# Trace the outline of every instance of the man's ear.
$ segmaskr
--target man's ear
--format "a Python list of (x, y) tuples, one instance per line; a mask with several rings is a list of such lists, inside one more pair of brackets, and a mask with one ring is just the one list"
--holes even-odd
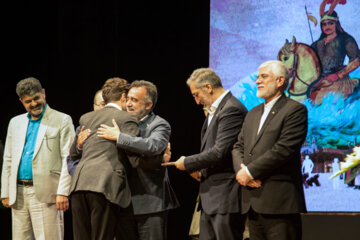
[(209, 83), (205, 83), (204, 87), (208, 93), (211, 93), (213, 90), (213, 86)]
[(150, 111), (153, 105), (153, 103), (151, 100), (149, 103), (148, 101), (145, 105), (145, 109), (148, 111)]
[(283, 76), (279, 76), (277, 79), (277, 85), (278, 89), (280, 89), (284, 88), (285, 81), (285, 77)]
[(127, 93), (122, 93), (122, 95), (120, 99), (121, 102), (126, 102), (127, 95), (125, 94)]

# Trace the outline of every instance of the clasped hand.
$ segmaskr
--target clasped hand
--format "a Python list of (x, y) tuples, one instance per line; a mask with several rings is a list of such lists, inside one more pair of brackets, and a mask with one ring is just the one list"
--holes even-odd
[(257, 179), (252, 179), (246, 171), (246, 166), (243, 164), (240, 165), (241, 169), (237, 172), (236, 176), (236, 180), (240, 183), (239, 184), (243, 186), (248, 186), (253, 188), (257, 188), (261, 187), (261, 181)]

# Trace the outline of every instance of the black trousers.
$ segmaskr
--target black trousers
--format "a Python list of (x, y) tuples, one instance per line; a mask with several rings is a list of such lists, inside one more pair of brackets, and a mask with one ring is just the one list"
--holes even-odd
[(208, 215), (202, 211), (200, 219), (200, 240), (243, 240), (243, 233), (245, 228), (245, 224), (246, 216), (239, 213), (217, 214), (212, 215)]
[(98, 193), (89, 191), (80, 191), (72, 194), (71, 195), (72, 212), (73, 220), (73, 224), (74, 240), (113, 240), (115, 235), (116, 226), (117, 222), (117, 218), (121, 208), (117, 205), (110, 202), (105, 198), (103, 194)]
[[(139, 215), (133, 215), (131, 211), (126, 211), (128, 212), (119, 215), (119, 219), (116, 236), (116, 240), (121, 240), (136, 239), (143, 240), (167, 240), (167, 223), (168, 211)], [(136, 233), (136, 235), (133, 234), (134, 230)]]
[(72, 214), (71, 201), (69, 198), (69, 208), (68, 210), (64, 212), (64, 240), (73, 240), (73, 227)]
[(258, 213), (251, 209), (250, 210), (248, 215), (249, 219), (249, 226), (250, 236), (251, 240), (302, 240), (302, 229), (301, 218), (300, 214), (262, 214)]

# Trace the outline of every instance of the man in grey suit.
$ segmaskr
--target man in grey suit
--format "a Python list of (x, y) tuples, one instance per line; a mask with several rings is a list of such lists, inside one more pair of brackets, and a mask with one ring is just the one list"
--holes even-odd
[(134, 81), (130, 86), (127, 98), (127, 111), (137, 117), (139, 121), (140, 137), (134, 137), (128, 134), (120, 128), (114, 122), (114, 128), (103, 124), (98, 130), (98, 136), (115, 141), (119, 149), (123, 149), (134, 154), (138, 157), (130, 159), (131, 163), (133, 167), (130, 178), (130, 185), (132, 196), (132, 204), (134, 212), (134, 217), (130, 215), (126, 218), (120, 218), (118, 238), (123, 239), (127, 239), (126, 235), (120, 225), (127, 224), (133, 220), (138, 233), (139, 240), (162, 240), (166, 239), (167, 220), (168, 210), (178, 207), (178, 202), (170, 184), (167, 169), (161, 166), (164, 152), (168, 145), (171, 131), (170, 125), (167, 121), (153, 113), (153, 110), (157, 101), (157, 89), (155, 85), (150, 82), (141, 80), (142, 81)]
[(102, 89), (103, 99), (107, 105), (102, 109), (84, 114), (80, 119), (80, 126), (84, 126), (90, 134), (84, 143), (81, 139), (76, 138), (71, 148), (71, 159), (81, 159), (75, 171), (71, 184), (71, 196), (74, 236), (75, 239), (107, 239), (111, 240), (114, 238), (118, 215), (127, 210), (131, 202), (131, 195), (127, 177), (127, 172), (129, 168), (129, 164), (127, 156), (124, 150), (118, 149), (114, 143), (105, 139), (100, 138), (96, 135), (96, 131), (100, 124), (105, 123), (110, 124), (112, 119), (120, 126), (124, 132), (132, 136), (138, 135), (139, 131), (136, 118), (125, 111), (122, 111), (121, 105), (126, 101), (126, 93), (128, 89), (128, 84), (126, 80), (118, 78), (107, 79)]
[[(102, 96), (102, 89), (101, 89), (96, 92), (96, 93), (93, 100), (93, 109), (94, 111), (102, 109), (106, 105)], [(69, 155), (67, 159), (67, 165), (70, 176), (71, 175), (72, 177), (78, 164), (80, 160), (80, 159), (71, 160)], [(82, 134), (84, 135), (83, 139), (86, 139), (90, 133), (90, 131), (86, 130), (84, 132), (84, 126), (78, 126), (76, 129), (76, 134)], [(80, 137), (82, 136), (78, 136), (78, 138)], [(82, 132), (81, 130), (82, 128)]]
[(234, 167), (237, 172), (237, 180), (242, 186), (242, 213), (249, 215), (249, 226), (251, 240), (300, 240), (302, 231), (300, 213), (306, 211), (302, 182), (300, 152), (300, 148), (304, 141), (307, 133), (307, 110), (305, 106), (285, 96), (284, 92), (288, 84), (288, 73), (284, 64), (279, 61), (269, 61), (260, 65), (258, 77), (256, 81), (258, 88), (257, 96), (265, 100), (265, 104), (261, 104), (251, 110), (246, 117), (240, 134), (232, 152)]
[(16, 91), (23, 105), (28, 113), (22, 114), (12, 118), (9, 124), (5, 146), (1, 185), (1, 199), (4, 206), (12, 208), (13, 239), (50, 239), (63, 239), (64, 234), (63, 221), (63, 210), (68, 210), (68, 197), (71, 178), (67, 170), (66, 160), (71, 143), (74, 137), (74, 127), (70, 116), (52, 109), (46, 104), (45, 91), (42, 87), (40, 81), (31, 77), (21, 80), (16, 87)]
[(247, 112), (246, 108), (228, 91), (223, 88), (220, 77), (210, 68), (201, 68), (194, 71), (187, 81), (188, 86), (197, 104), (201, 104), (207, 109), (208, 113), (201, 131), (201, 153), (185, 157), (183, 156), (175, 162), (177, 168), (192, 173), (200, 170), (200, 206), (202, 210), (200, 221), (200, 240), (229, 240), (242, 239), (244, 227), (244, 218), (240, 213), (240, 188), (235, 179), (235, 174), (232, 166), (231, 151), (232, 147), (241, 128), (243, 120)]

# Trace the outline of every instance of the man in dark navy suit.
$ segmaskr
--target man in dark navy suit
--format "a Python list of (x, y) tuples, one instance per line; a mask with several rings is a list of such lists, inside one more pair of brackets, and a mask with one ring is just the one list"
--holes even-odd
[(199, 154), (188, 156), (184, 156), (175, 162), (177, 168), (181, 170), (185, 170), (193, 175), (199, 174), (200, 180), (200, 206), (202, 210), (200, 221), (200, 240), (229, 240), (242, 239), (244, 227), (244, 218), (240, 212), (240, 188), (235, 179), (235, 175), (232, 164), (231, 151), (233, 145), (240, 130), (247, 111), (245, 107), (228, 91), (223, 88), (220, 77), (210, 68), (201, 68), (194, 71), (187, 81), (187, 84), (197, 104), (203, 105), (206, 109), (208, 113), (201, 131), (201, 149)]

